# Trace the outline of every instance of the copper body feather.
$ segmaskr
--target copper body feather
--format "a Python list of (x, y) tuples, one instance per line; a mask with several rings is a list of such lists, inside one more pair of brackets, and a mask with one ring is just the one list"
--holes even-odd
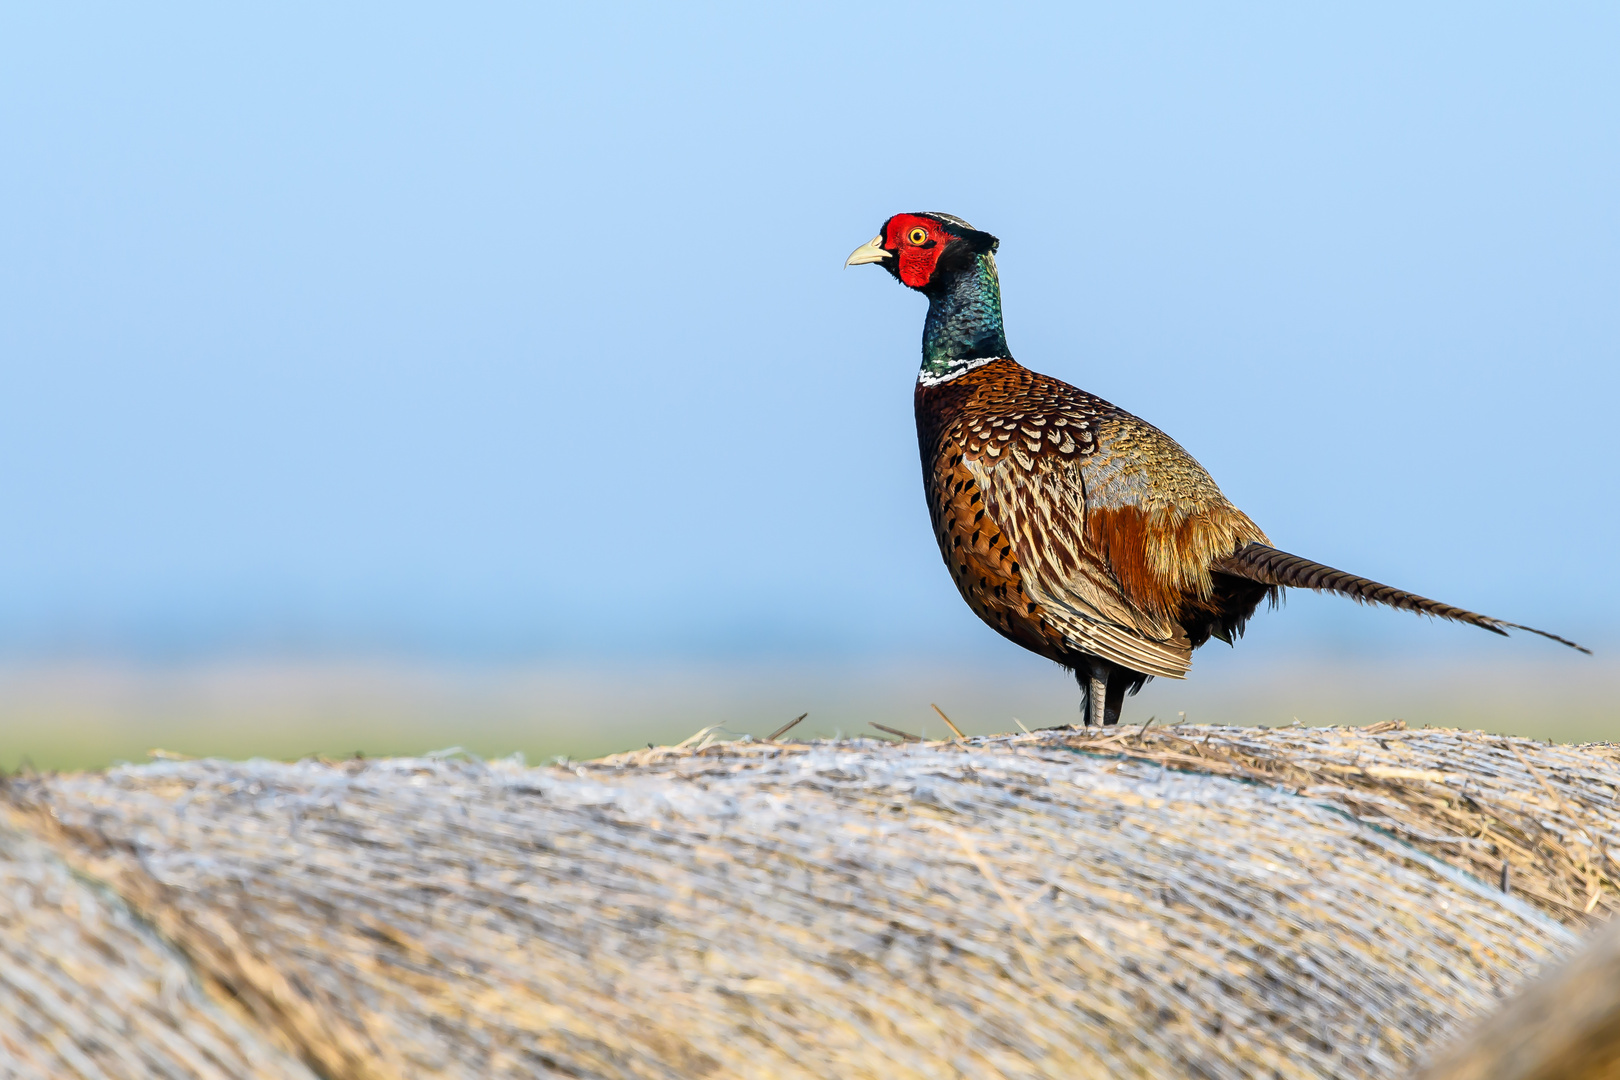
[(1093, 655), (1143, 675), (1183, 678), (1191, 663), (1191, 651), (1213, 634), (1229, 639), (1272, 587), (1211, 572), (1212, 563), (1251, 542), (1267, 543), (1265, 533), (1226, 499), (1207, 472), (1173, 440), (1152, 426), (1101, 399), (1002, 357), (936, 386), (918, 385), (915, 398), (919, 444), (931, 518), (942, 555), (964, 599), (981, 618), (1012, 641), (1070, 667)]

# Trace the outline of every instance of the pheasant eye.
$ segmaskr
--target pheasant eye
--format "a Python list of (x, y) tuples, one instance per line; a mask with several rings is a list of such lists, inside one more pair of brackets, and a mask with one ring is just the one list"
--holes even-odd
[(925, 243), (928, 238), (927, 232), (923, 228), (919, 227), (911, 230), (907, 237), (910, 242), (915, 245), (920, 245)]

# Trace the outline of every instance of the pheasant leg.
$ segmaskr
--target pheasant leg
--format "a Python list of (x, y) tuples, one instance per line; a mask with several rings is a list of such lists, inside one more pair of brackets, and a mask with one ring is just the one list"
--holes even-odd
[(1107, 684), (1105, 679), (1093, 674), (1089, 681), (1084, 719), (1086, 726), (1102, 726), (1105, 722), (1105, 709)]
[(1109, 681), (1102, 724), (1113, 725), (1119, 723), (1123, 702), (1129, 683), (1125, 672), (1120, 671), (1114, 673)]

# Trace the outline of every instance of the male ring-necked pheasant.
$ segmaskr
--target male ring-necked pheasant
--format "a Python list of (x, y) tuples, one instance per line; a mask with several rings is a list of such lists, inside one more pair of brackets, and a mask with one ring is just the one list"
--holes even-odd
[(1072, 670), (1084, 691), (1086, 724), (1116, 724), (1126, 692), (1135, 693), (1151, 676), (1185, 677), (1193, 650), (1213, 637), (1232, 643), (1263, 598), (1276, 600), (1285, 586), (1309, 588), (1475, 625), (1500, 634), (1519, 628), (1588, 652), (1553, 634), (1446, 605), (1277, 550), (1249, 517), (1229, 502), (1206, 471), (1167, 434), (1106, 401), (1016, 363), (1006, 346), (995, 258), (999, 241), (951, 214), (896, 214), (845, 265), (877, 263), (929, 299), (914, 406), (928, 506), (942, 555), (961, 594), (978, 616), (1009, 639)]

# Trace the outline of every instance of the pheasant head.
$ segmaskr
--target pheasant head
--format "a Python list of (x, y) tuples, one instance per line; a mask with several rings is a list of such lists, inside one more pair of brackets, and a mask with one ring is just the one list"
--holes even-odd
[(879, 262), (905, 285), (927, 293), (932, 286), (942, 285), (954, 274), (973, 269), (982, 257), (992, 257), (999, 244), (997, 237), (975, 229), (964, 220), (948, 213), (900, 213), (888, 219), (874, 239), (856, 250), (846, 262), (846, 266)]
[(876, 237), (850, 255), (845, 266), (879, 263), (904, 284), (927, 295), (930, 307), (924, 324), (922, 368), (918, 379), (925, 384), (937, 383), (992, 358), (1009, 356), (1003, 328), (999, 284), (994, 255), (1000, 243), (995, 236), (975, 229), (962, 219), (945, 213), (902, 213), (888, 219)]

